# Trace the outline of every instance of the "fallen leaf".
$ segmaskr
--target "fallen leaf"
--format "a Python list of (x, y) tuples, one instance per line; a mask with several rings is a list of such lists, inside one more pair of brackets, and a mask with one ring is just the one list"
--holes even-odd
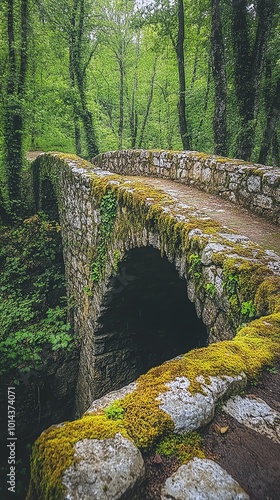
[(222, 426), (221, 428), (220, 426), (219, 432), (222, 434), (224, 434), (228, 431), (229, 427), (230, 426)]
[(159, 454), (155, 454), (154, 458), (153, 459), (153, 463), (160, 464), (162, 463), (162, 459), (160, 455)]

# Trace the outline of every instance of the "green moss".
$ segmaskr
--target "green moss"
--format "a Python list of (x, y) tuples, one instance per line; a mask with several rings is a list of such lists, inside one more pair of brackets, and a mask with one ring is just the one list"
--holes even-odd
[(255, 305), (257, 313), (260, 316), (266, 314), (270, 314), (274, 312), (280, 312), (280, 277), (271, 276), (265, 279), (259, 286), (255, 296)]
[(180, 435), (172, 433), (162, 439), (156, 448), (156, 453), (163, 456), (168, 457), (176, 457), (181, 465), (182, 464), (186, 463), (195, 457), (201, 458), (205, 458), (205, 454), (202, 448), (202, 437), (196, 432), (192, 432), (188, 434), (184, 433)]

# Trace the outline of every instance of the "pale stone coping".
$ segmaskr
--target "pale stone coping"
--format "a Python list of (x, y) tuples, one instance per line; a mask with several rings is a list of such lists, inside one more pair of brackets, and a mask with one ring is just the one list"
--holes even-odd
[(215, 411), (215, 404), (221, 397), (230, 395), (239, 391), (245, 387), (247, 382), (246, 374), (242, 373), (234, 377), (227, 376), (219, 377), (209, 377), (211, 383), (206, 383), (202, 375), (195, 379), (200, 383), (202, 391), (194, 394), (189, 392), (190, 381), (185, 377), (178, 377), (165, 385), (170, 389), (166, 392), (159, 395), (158, 399), (160, 403), (159, 407), (170, 416), (174, 424), (174, 428), (175, 432), (180, 433), (191, 432), (207, 424), (213, 419)]
[(170, 499), (177, 500), (249, 500), (249, 497), (241, 487), (222, 467), (212, 460), (208, 459), (193, 458), (188, 464), (180, 466), (176, 472), (166, 480), (165, 484), (162, 490), (161, 500), (166, 500)]
[(75, 446), (74, 464), (64, 472), (62, 481), (66, 488), (66, 493), (64, 497), (67, 500), (115, 500), (127, 497), (143, 481), (145, 474), (145, 468), (143, 459), (140, 452), (130, 440), (125, 438), (118, 432), (114, 438), (101, 440), (95, 439), (87, 439), (77, 442)]
[(224, 411), (234, 418), (240, 423), (267, 437), (276, 443), (280, 444), (280, 413), (269, 406), (266, 402), (259, 398), (255, 397), (242, 397), (238, 395), (229, 399), (223, 407)]
[(102, 410), (108, 407), (114, 402), (125, 397), (125, 396), (134, 392), (134, 391), (137, 387), (137, 383), (133, 382), (125, 386), (118, 390), (109, 392), (109, 393), (98, 399), (93, 401), (93, 402), (86, 412), (86, 414), (91, 414), (97, 411), (98, 410)]

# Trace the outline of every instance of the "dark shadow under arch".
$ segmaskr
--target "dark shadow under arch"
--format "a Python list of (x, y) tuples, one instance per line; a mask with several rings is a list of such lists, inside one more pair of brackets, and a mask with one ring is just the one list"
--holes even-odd
[(195, 347), (205, 346), (207, 342), (207, 333), (206, 328), (202, 321), (197, 317), (194, 304), (188, 300), (186, 281), (180, 278), (175, 268), (165, 257), (161, 257), (160, 252), (152, 247), (144, 247), (130, 250), (119, 266), (118, 274), (110, 280), (108, 291), (102, 306), (94, 341), (95, 367), (99, 389), (97, 397), (111, 390), (119, 388), (135, 379), (150, 368), (176, 356), (184, 353)]

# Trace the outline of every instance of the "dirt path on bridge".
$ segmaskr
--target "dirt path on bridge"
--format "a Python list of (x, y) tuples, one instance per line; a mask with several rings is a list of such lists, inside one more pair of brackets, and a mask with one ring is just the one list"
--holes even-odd
[(145, 177), (131, 177), (131, 178), (160, 190), (172, 196), (176, 202), (183, 203), (192, 207), (197, 211), (206, 214), (213, 219), (221, 223), (223, 227), (231, 229), (244, 236), (246, 236), (252, 241), (260, 245), (266, 249), (272, 250), (280, 254), (280, 234), (279, 227), (267, 221), (263, 218), (250, 213), (247, 209), (223, 199), (219, 196), (206, 193), (195, 188), (178, 182), (155, 178)]

